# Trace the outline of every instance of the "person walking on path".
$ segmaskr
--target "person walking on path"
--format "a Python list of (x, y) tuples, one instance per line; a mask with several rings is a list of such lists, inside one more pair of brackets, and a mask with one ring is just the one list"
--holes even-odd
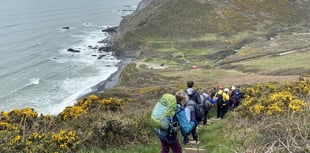
[(161, 143), (161, 153), (169, 153), (170, 149), (175, 153), (182, 153), (182, 148), (178, 140), (177, 135), (177, 129), (176, 125), (179, 124), (180, 128), (182, 134), (187, 135), (191, 132), (193, 128), (195, 128), (197, 124), (195, 120), (188, 121), (185, 114), (184, 107), (188, 99), (188, 96), (183, 92), (177, 92), (174, 101), (175, 102), (177, 103), (177, 107), (176, 112), (173, 118), (169, 120), (171, 124), (170, 124), (168, 129), (167, 130), (156, 128), (154, 130), (159, 139)]
[(236, 86), (236, 88), (232, 91), (231, 95), (231, 99), (233, 103), (233, 109), (237, 108), (240, 104), (241, 99), (245, 97), (244, 96), (240, 88), (241, 88), (240, 86)]
[(187, 95), (189, 96), (189, 100), (191, 100), (195, 102), (196, 104), (200, 105), (202, 103), (200, 98), (200, 94), (193, 88), (194, 86), (194, 81), (189, 81), (187, 82), (187, 86), (188, 88), (186, 90)]
[(207, 122), (208, 118), (208, 114), (211, 109), (212, 109), (212, 105), (210, 101), (210, 96), (208, 94), (206, 89), (203, 89), (201, 95), (200, 95), (202, 103), (203, 103), (204, 114), (203, 121), (203, 125), (205, 125), (209, 122)]
[[(193, 120), (197, 121), (196, 113), (198, 105), (199, 104), (197, 104), (192, 100), (190, 100), (186, 103), (185, 108), (185, 113), (187, 120), (187, 121), (191, 121)], [(198, 126), (195, 126), (189, 134), (185, 134), (184, 135), (183, 140), (183, 144), (185, 144), (185, 145), (189, 143), (189, 135), (191, 133), (193, 137), (193, 138), (196, 142), (198, 141), (198, 137), (196, 131), (196, 127)]]
[(229, 100), (229, 95), (224, 92), (223, 89), (224, 91), (224, 86), (220, 85), (218, 88), (218, 92), (215, 94), (215, 98), (217, 101), (217, 118), (219, 119), (223, 119), (223, 118), (226, 113), (227, 103)]

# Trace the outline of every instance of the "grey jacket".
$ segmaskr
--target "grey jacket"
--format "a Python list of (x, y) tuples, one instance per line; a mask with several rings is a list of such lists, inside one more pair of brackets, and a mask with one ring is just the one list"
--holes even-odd
[(195, 120), (196, 120), (196, 116), (195, 107), (197, 105), (195, 101), (191, 100), (189, 100), (185, 106), (185, 114), (188, 121)]

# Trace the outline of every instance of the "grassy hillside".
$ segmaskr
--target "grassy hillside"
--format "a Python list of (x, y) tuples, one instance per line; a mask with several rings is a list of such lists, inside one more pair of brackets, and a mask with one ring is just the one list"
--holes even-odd
[[(309, 25), (310, 13), (310, 1), (298, 0), (198, 0), (155, 0), (150, 5), (126, 17), (121, 23), (118, 44), (118, 55), (135, 57), (130, 64), (125, 67), (121, 74), (119, 86), (107, 89), (102, 92), (82, 98), (73, 106), (69, 106), (57, 116), (45, 115), (40, 115), (30, 108), (0, 113), (0, 152), (81, 152), (105, 152), (109, 153), (142, 152), (155, 153), (159, 152), (160, 146), (150, 123), (150, 113), (157, 100), (165, 93), (173, 93), (186, 88), (186, 81), (195, 80), (195, 88), (199, 91), (205, 88), (209, 90), (220, 84), (229, 87), (233, 85), (241, 85), (246, 95), (242, 106), (234, 112), (229, 113), (226, 119), (217, 122), (213, 121), (210, 126), (200, 127), (201, 137), (201, 146), (212, 153), (243, 152), (309, 152), (309, 125), (307, 121), (309, 117), (309, 80), (310, 64), (309, 57), (310, 29)], [(191, 68), (194, 64), (198, 68)]]
[[(201, 66), (212, 67), (218, 67), (224, 64), (226, 68), (235, 68), (235, 64), (229, 64), (240, 61), (259, 58), (286, 52), (309, 52), (309, 36), (310, 31), (309, 24), (310, 1), (291, 1), (287, 0), (261, 1), (252, 0), (246, 1), (239, 0), (233, 1), (182, 0), (163, 1), (155, 1), (152, 5), (125, 18), (120, 25), (120, 37), (118, 45), (119, 50), (117, 55), (151, 58), (155, 58), (166, 59), (168, 64), (174, 63), (172, 67), (179, 66), (183, 66), (190, 63)], [(286, 74), (305, 74), (310, 69), (306, 69)], [(254, 69), (244, 65), (248, 69)], [(244, 68), (236, 68), (237, 71)], [(280, 71), (283, 67), (278, 68)], [(289, 62), (288, 65), (293, 65)]]
[[(296, 4), (287, 0), (261, 1), (250, 0), (246, 1), (239, 0), (233, 1), (218, 1), (196, 0), (173, 0), (169, 1), (161, 1), (153, 6), (146, 8), (151, 14), (146, 13), (142, 11), (129, 16), (123, 21), (124, 25), (121, 25), (121, 29), (125, 29), (129, 32), (124, 34), (127, 39), (143, 38), (146, 39), (160, 39), (164, 38), (171, 39), (176, 39), (202, 37), (209, 33), (213, 33), (217, 34), (220, 33), (228, 35), (234, 34), (241, 31), (248, 30), (255, 30), (265, 32), (267, 28), (278, 26), (286, 26), (286, 24), (293, 24), (300, 21), (298, 9)], [(139, 20), (136, 22), (142, 22), (132, 29), (126, 29), (126, 22), (131, 20)], [(142, 16), (147, 16), (147, 18), (144, 22)], [(134, 24), (131, 21), (127, 23)]]
[(120, 25), (121, 36), (120, 37), (120, 48), (127, 47), (127, 43), (134, 42), (146, 43), (149, 42), (152, 46), (152, 41), (160, 40), (163, 41), (176, 41), (191, 38), (202, 42), (207, 41), (212, 33), (211, 37), (216, 37), (225, 36), (222, 38), (227, 39), (240, 32), (250, 31), (254, 31), (260, 34), (271, 35), (278, 32), (280, 28), (288, 27), (299, 23), (304, 17), (303, 12), (304, 10), (299, 7), (308, 3), (303, 1), (303, 4), (286, 0), (265, 1), (255, 1), (257, 0), (243, 1), (239, 0), (233, 1), (224, 1), (190, 0), (175, 0), (167, 1), (163, 0), (148, 7), (125, 18)]

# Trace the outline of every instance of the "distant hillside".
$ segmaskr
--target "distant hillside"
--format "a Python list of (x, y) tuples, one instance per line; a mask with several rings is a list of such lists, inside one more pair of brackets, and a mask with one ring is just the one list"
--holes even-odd
[[(211, 42), (209, 37), (220, 37), (227, 40), (234, 36), (238, 35), (240, 32), (244, 33), (246, 32), (252, 35), (267, 36), (271, 36), (283, 31), (292, 30), (290, 27), (299, 26), (303, 28), (309, 29), (309, 25), (305, 24), (309, 22), (310, 2), (305, 0), (263, 0), (259, 1), (255, 0), (225, 0), (221, 1), (213, 0), (145, 0), (141, 2), (137, 11), (123, 19), (120, 25), (120, 34), (118, 46), (119, 50), (118, 55), (127, 56), (137, 56), (149, 51), (158, 48), (158, 43), (154, 45), (153, 41), (171, 41), (178, 42), (181, 40), (196, 39), (200, 41), (196, 44), (190, 46), (196, 48), (210, 46), (227, 45), (227, 43)], [(240, 44), (232, 42), (228, 45), (237, 48)], [(165, 46), (166, 44), (159, 44)]]

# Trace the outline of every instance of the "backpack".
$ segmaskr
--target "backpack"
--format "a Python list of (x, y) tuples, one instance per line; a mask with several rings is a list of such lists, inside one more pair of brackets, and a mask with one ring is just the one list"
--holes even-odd
[(173, 118), (176, 112), (177, 107), (176, 100), (175, 96), (170, 94), (166, 94), (162, 96), (162, 97), (157, 103), (154, 107), (152, 113), (151, 117), (152, 123), (155, 128), (163, 129), (164, 130), (168, 130), (170, 122)]
[(239, 89), (235, 89), (233, 93), (232, 98), (234, 101), (238, 101), (242, 98), (242, 94), (240, 90)]
[(212, 109), (212, 105), (210, 101), (209, 100), (210, 97), (205, 97), (203, 94), (202, 96), (204, 97), (204, 101), (202, 102), (204, 111), (210, 111)]
[(187, 104), (187, 106), (193, 106), (194, 107), (196, 120), (197, 122), (201, 122), (203, 120), (204, 114), (204, 110), (203, 105), (199, 105), (195, 103), (196, 104)]
[(176, 117), (174, 116), (173, 120), (170, 121), (169, 126), (167, 131), (168, 131), (167, 135), (167, 139), (168, 141), (172, 141), (176, 139), (177, 139), (177, 126), (178, 126)]
[(222, 94), (217, 93), (216, 95), (217, 101), (218, 106), (223, 107), (223, 104), (225, 104), (225, 102), (223, 98), (223, 94), (222, 96), (223, 92)]
[(204, 111), (210, 111), (212, 109), (212, 105), (211, 102), (210, 102), (206, 100), (205, 101), (203, 104)]

